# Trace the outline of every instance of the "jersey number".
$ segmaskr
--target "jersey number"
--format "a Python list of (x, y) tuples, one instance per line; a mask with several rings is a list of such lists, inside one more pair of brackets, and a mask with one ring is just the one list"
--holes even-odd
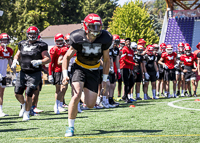
[(33, 51), (31, 50), (36, 48), (36, 46), (31, 46), (29, 47), (25, 45), (24, 46), (23, 50), (26, 51)]

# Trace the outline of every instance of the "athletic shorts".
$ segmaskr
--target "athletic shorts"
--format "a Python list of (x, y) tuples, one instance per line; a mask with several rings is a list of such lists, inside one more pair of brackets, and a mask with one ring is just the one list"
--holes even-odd
[(199, 77), (198, 72), (196, 72), (196, 81), (198, 82), (200, 79), (200, 75)]
[(99, 76), (100, 74), (99, 84), (101, 84), (103, 80), (103, 69), (99, 69)]
[(41, 80), (41, 71), (40, 71), (33, 73), (26, 73), (22, 71), (21, 70), (19, 74), (18, 74), (15, 86), (15, 93), (17, 94), (21, 94), (22, 96), (24, 91), (26, 88), (26, 95), (30, 97), (32, 97), (32, 96), (34, 92), (37, 88)]
[(189, 72), (184, 73), (185, 79), (185, 81), (196, 80), (196, 73), (191, 71)]
[(53, 72), (53, 77), (54, 81), (53, 85), (61, 85), (62, 83), (63, 78), (62, 73), (63, 72)]
[(148, 79), (145, 78), (145, 81), (148, 82), (148, 81), (155, 82), (157, 80), (156, 73), (157, 72), (146, 72), (149, 74), (150, 78)]
[(142, 73), (141, 72), (139, 73), (135, 73), (135, 82), (142, 82)]
[(164, 78), (164, 72), (160, 73), (159, 71), (159, 80), (163, 80)]
[(176, 70), (175, 74), (176, 72), (176, 75), (184, 75), (184, 73), (180, 70)]
[(0, 86), (3, 88), (7, 87), (6, 86), (6, 77), (3, 77), (1, 82), (0, 80)]
[(84, 88), (86, 88), (96, 93), (98, 93), (99, 77), (100, 79), (99, 74), (99, 69), (95, 70), (92, 70), (86, 69), (80, 66), (75, 63), (73, 65), (74, 70), (73, 68), (72, 79), (72, 83), (75, 82), (84, 82)]
[(43, 83), (42, 80), (41, 80), (38, 86), (40, 88), (37, 90), (41, 91)]
[(109, 74), (108, 78), (111, 84), (114, 84), (116, 81), (115, 73), (109, 73)]
[(166, 69), (164, 73), (164, 81), (175, 81), (176, 79), (175, 73), (175, 69)]

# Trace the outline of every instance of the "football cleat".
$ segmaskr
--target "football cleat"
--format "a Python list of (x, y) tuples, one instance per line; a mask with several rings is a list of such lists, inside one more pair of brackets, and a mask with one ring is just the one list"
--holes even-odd
[(125, 102), (128, 103), (132, 103), (132, 101), (127, 98), (126, 98)]
[(41, 110), (35, 107), (33, 110), (35, 113), (40, 113), (44, 111), (42, 110)]
[(128, 99), (133, 102), (138, 101), (133, 99), (133, 98)]
[(104, 101), (102, 101), (102, 104), (104, 108), (109, 108), (109, 105)]
[(137, 96), (136, 100), (142, 100), (142, 98), (138, 97)]
[(108, 108), (114, 108), (117, 107), (108, 103), (106, 104), (110, 107)]
[(152, 98), (147, 95), (148, 100), (149, 99), (153, 99)]
[(59, 112), (65, 112), (66, 110), (62, 107), (59, 106), (58, 108)]
[(65, 137), (70, 137), (74, 136), (74, 127), (68, 127), (66, 130)]
[(156, 96), (151, 99), (158, 99)]
[(22, 108), (20, 111), (19, 116), (19, 117), (23, 117), (23, 115), (25, 111), (26, 110)]
[(86, 105), (86, 104), (83, 103), (82, 106), (82, 108), (80, 109), (84, 110), (88, 110), (89, 109)]
[(63, 104), (62, 107), (64, 108), (68, 108), (68, 105), (67, 104)]
[(3, 113), (5, 112), (0, 112), (0, 117), (3, 117), (8, 116), (10, 115)]
[(29, 112), (28, 114), (24, 113), (23, 116), (23, 117), (22, 121), (26, 121), (30, 120)]
[(181, 97), (185, 97), (184, 92), (183, 94), (182, 92)]
[(94, 108), (97, 109), (103, 109), (103, 107), (97, 104), (95, 104)]
[(166, 96), (162, 93), (161, 92), (161, 97), (165, 97)]

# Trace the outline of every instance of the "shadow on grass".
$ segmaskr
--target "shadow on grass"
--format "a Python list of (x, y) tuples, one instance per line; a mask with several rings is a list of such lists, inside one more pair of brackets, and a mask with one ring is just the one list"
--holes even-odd
[(157, 132), (161, 132), (164, 130), (126, 130), (112, 131), (98, 130), (91, 130), (93, 131), (97, 131), (100, 133), (88, 134), (75, 134), (78, 135), (98, 135), (102, 134), (115, 133), (131, 133), (136, 132), (151, 133)]
[[(68, 119), (67, 115), (66, 117), (59, 117), (55, 118), (57, 117), (53, 118), (45, 118), (41, 119), (37, 118), (33, 119), (32, 118), (29, 120), (53, 120), (64, 119)], [(78, 118), (88, 118), (88, 116), (84, 116), (82, 117), (75, 117)]]
[(111, 110), (99, 109), (95, 109), (93, 110), (89, 110), (89, 112), (107, 112), (114, 111), (116, 110)]
[(0, 132), (16, 132), (21, 131), (32, 130), (39, 129), (37, 128), (29, 128), (27, 129), (4, 129), (0, 130)]
[(14, 119), (23, 118), (18, 116), (10, 117), (12, 116), (6, 116), (8, 117), (0, 118), (0, 122), (2, 120), (10, 120)]

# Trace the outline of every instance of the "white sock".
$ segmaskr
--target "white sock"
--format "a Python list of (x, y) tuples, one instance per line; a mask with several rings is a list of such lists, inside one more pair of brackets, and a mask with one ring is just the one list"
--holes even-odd
[(159, 95), (159, 92), (157, 92), (157, 95)]
[(98, 96), (96, 102), (98, 105), (100, 103), (101, 97)]
[(128, 96), (129, 100), (131, 97), (131, 95), (129, 93)]
[(20, 104), (22, 105), (22, 109), (26, 110), (25, 109), (25, 102), (24, 104)]
[(30, 112), (31, 111), (25, 111), (24, 114), (28, 116)]
[(75, 119), (68, 119), (69, 128), (70, 127), (74, 127), (74, 125)]
[(106, 96), (103, 96), (103, 102), (106, 102)]
[(138, 93), (136, 95), (138, 99), (140, 97), (140, 93)]
[(109, 100), (107, 99), (106, 98), (106, 103), (109, 104)]
[(0, 112), (2, 112), (3, 105), (0, 105)]
[(156, 90), (154, 88), (152, 91), (153, 95), (154, 98), (156, 95)]
[(133, 98), (133, 93), (131, 93), (130, 98)]
[(166, 94), (169, 92), (165, 91), (165, 95)]

